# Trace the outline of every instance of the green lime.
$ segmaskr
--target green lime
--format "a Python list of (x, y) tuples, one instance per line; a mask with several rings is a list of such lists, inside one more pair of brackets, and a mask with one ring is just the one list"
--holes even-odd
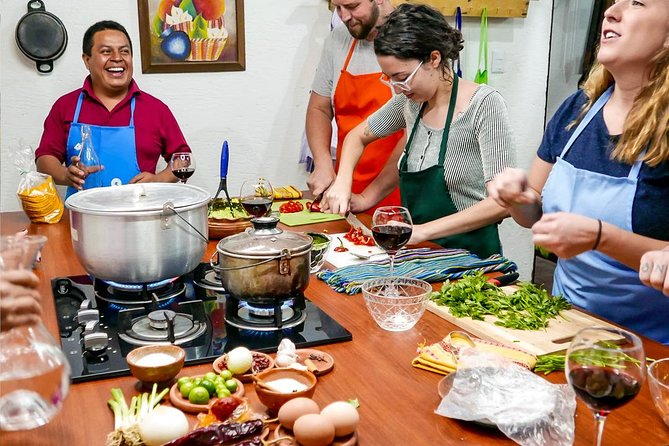
[(191, 403), (196, 404), (204, 405), (208, 404), (210, 397), (209, 393), (207, 389), (201, 386), (195, 386), (190, 392), (188, 398)]
[(179, 388), (180, 389), (182, 385), (186, 382), (190, 382), (191, 380), (191, 378), (187, 376), (183, 376), (178, 379), (177, 384)]
[(208, 372), (204, 375), (204, 379), (206, 379), (210, 381), (214, 381), (217, 377), (217, 375), (213, 372)]
[(236, 380), (233, 379), (229, 379), (225, 381), (225, 385), (228, 390), (232, 393), (234, 393), (237, 389), (238, 385)]
[(203, 378), (199, 377), (193, 379), (193, 384), (194, 382), (195, 386), (199, 386), (202, 381)]
[(217, 397), (220, 398), (230, 397), (231, 396), (231, 392), (226, 388), (222, 388), (217, 390)]
[(220, 375), (224, 380), (228, 380), (232, 378), (233, 374), (227, 369), (225, 369), (221, 371)]
[(216, 387), (213, 381), (210, 381), (209, 379), (205, 379), (201, 381), (200, 386), (205, 388), (206, 389), (210, 395), (212, 395), (217, 392), (216, 391)]
[(188, 398), (190, 393), (195, 386), (195, 385), (192, 381), (188, 381), (188, 382), (183, 383), (179, 388), (181, 394), (184, 398)]

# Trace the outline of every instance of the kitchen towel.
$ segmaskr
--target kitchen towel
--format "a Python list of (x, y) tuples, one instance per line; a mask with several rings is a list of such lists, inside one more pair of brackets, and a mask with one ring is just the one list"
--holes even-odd
[[(517, 267), (515, 263), (500, 255), (496, 255), (483, 259), (463, 249), (441, 249), (419, 248), (400, 251), (396, 256), (393, 275), (410, 277), (432, 282), (439, 282), (448, 279), (458, 279), (468, 272), (479, 271), (486, 272), (499, 271), (504, 273), (516, 271)], [(317, 278), (323, 280), (336, 291), (351, 294), (360, 293), (363, 281), (389, 275), (389, 259), (380, 260), (359, 265), (352, 265), (339, 268), (335, 270), (323, 270), (317, 274)]]

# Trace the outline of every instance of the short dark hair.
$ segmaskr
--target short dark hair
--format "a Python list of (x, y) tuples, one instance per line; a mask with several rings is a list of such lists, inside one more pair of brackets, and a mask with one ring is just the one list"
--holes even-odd
[(132, 55), (132, 42), (126, 29), (120, 24), (114, 21), (108, 20), (100, 21), (90, 26), (86, 31), (84, 35), (82, 49), (84, 54), (90, 56), (92, 55), (92, 51), (94, 35), (98, 32), (106, 30), (113, 30), (122, 32), (126, 37), (129, 43), (131, 53)]
[(388, 16), (386, 22), (379, 28), (377, 36), (374, 41), (374, 50), (377, 55), (386, 56), (393, 56), (399, 59), (416, 59), (424, 62), (428, 61), (432, 52), (436, 50), (440, 52), (442, 57), (441, 66), (444, 77), (451, 71), (453, 62), (458, 59), (464, 42), (461, 32), (449, 25), (443, 15), (437, 9), (424, 5), (403, 3)]

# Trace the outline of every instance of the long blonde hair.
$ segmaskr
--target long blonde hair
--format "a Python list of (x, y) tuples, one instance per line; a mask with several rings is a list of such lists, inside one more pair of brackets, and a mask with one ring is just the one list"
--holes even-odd
[[(645, 149), (648, 149), (642, 159), (647, 165), (654, 167), (665, 161), (669, 160), (669, 48), (664, 47), (651, 61), (651, 67), (649, 75), (650, 82), (643, 88), (635, 99), (625, 121), (623, 132), (612, 154), (612, 158), (622, 163), (633, 164)], [(581, 87), (588, 98), (578, 118), (567, 127), (571, 128), (578, 123), (606, 89), (615, 82), (610, 72), (597, 61), (593, 66), (587, 78)]]

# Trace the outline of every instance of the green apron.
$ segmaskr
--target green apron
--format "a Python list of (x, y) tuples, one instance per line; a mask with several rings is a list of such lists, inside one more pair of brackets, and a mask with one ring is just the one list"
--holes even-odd
[[(444, 179), (444, 163), (448, 138), (457, 96), (458, 84), (458, 77), (454, 76), (453, 86), (437, 164), (421, 171), (413, 172), (408, 172), (407, 163), (409, 152), (418, 123), (421, 118), (426, 104), (424, 103), (417, 117), (406, 145), (403, 158), (400, 164), (399, 174), (401, 201), (403, 206), (409, 209), (414, 224), (423, 224), (458, 212), (452, 200)], [(466, 249), (482, 258), (501, 253), (501, 247), (496, 224), (493, 224), (465, 233), (437, 239), (432, 241), (444, 247)]]

